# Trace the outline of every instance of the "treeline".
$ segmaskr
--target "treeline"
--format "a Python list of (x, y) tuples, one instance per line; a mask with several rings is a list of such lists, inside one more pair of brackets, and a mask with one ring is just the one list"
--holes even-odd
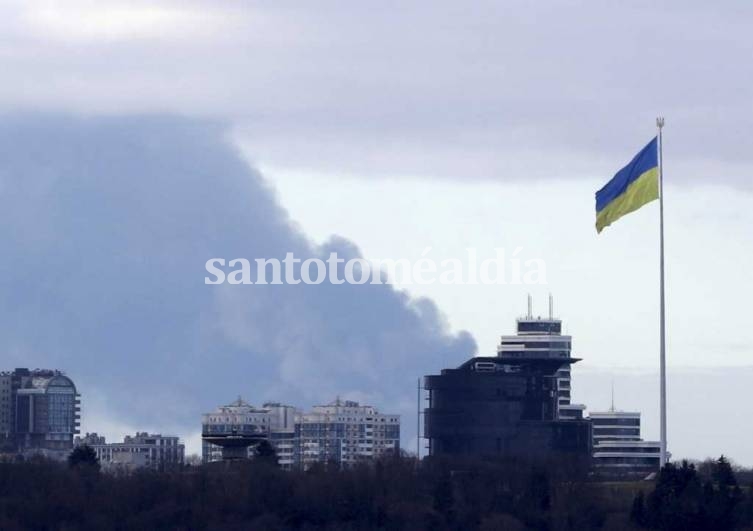
[(721, 503), (710, 492), (733, 492), (734, 503), (724, 524), (744, 528), (752, 522), (743, 520), (753, 502), (750, 492), (720, 475), (706, 479), (692, 466), (668, 467), (655, 482), (601, 483), (590, 477), (588, 464), (565, 459), (546, 462), (425, 459), (419, 466), (414, 459), (397, 457), (343, 470), (335, 466), (319, 466), (305, 472), (284, 472), (276, 466), (274, 456), (261, 456), (256, 461), (191, 467), (161, 473), (145, 471), (119, 475), (102, 473), (92, 456), (81, 450), (66, 464), (46, 462), (0, 463), (0, 530), (54, 529), (158, 529), (265, 530), (299, 529), (364, 530), (368, 529), (445, 530), (551, 530), (634, 529), (649, 525), (657, 529), (677, 529), (674, 522), (683, 522), (683, 530), (703, 529), (711, 522), (696, 505), (686, 503), (695, 480), (686, 478), (694, 474), (708, 503)]
[(749, 488), (744, 491), (741, 487), (729, 461), (722, 456), (716, 461), (705, 462), (700, 465), (700, 473), (693, 464), (684, 461), (678, 465), (670, 463), (661, 470), (654, 488), (646, 495), (641, 491), (635, 497), (631, 511), (631, 521), (638, 526), (671, 531), (711, 531), (733, 529), (753, 529), (753, 489)]

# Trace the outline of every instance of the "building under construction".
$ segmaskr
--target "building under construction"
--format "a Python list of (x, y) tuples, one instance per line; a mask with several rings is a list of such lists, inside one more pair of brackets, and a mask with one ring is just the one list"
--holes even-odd
[(445, 369), (438, 375), (424, 377), (424, 387), (428, 392), (428, 405), (424, 413), (424, 437), (428, 439), (430, 455), (485, 455), (541, 457), (562, 453), (590, 456), (592, 447), (591, 423), (581, 418), (560, 418), (560, 409), (570, 405), (569, 395), (570, 365), (580, 360), (570, 356), (570, 337), (561, 335), (561, 322), (550, 315), (549, 320), (531, 316), (530, 301), (528, 315), (518, 320), (518, 336), (505, 336), (496, 357), (473, 357), (456, 368)]

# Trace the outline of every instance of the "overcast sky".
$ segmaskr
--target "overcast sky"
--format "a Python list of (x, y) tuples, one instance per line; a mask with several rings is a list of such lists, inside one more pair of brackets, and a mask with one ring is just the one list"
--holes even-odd
[[(17, 155), (0, 163), (0, 202), (39, 208), (14, 179), (36, 179), (43, 137), (76, 153), (100, 137), (102, 157), (87, 167), (60, 147), (49, 163), (71, 168), (69, 186), (108, 197), (120, 189), (117, 181), (140, 169), (157, 180), (164, 165), (176, 200), (206, 198), (205, 182), (180, 182), (180, 163), (186, 149), (212, 151), (205, 162), (194, 152), (189, 160), (231, 190), (243, 190), (239, 180), (248, 179), (249, 205), (263, 205), (268, 231), (302, 252), (315, 254), (334, 244), (371, 258), (417, 258), (427, 246), (436, 258), (461, 257), (468, 246), (490, 255), (497, 246), (546, 260), (548, 286), (406, 286), (407, 295), (431, 298), (440, 314), (424, 313), (410, 341), (419, 351), (409, 370), (428, 373), (475, 350), (463, 330), (469, 331), (480, 354), (494, 353), (498, 335), (511, 332), (531, 290), (542, 314), (549, 291), (583, 362), (575, 371), (574, 394), (594, 409), (607, 408), (610, 383), (635, 390), (657, 365), (657, 205), (650, 205), (595, 236), (592, 194), (653, 135), (656, 114), (665, 114), (669, 359), (670, 371), (695, 385), (670, 385), (669, 445), (675, 456), (701, 457), (722, 452), (753, 466), (753, 450), (728, 442), (752, 437), (748, 424), (732, 420), (731, 413), (753, 415), (744, 368), (753, 366), (753, 341), (747, 335), (753, 288), (749, 266), (753, 260), (753, 155), (751, 74), (753, 7), (741, 3), (669, 2), (476, 2), (472, 7), (458, 2), (120, 2), (26, 2), (0, 2), (0, 108), (6, 115), (2, 148)], [(224, 338), (238, 356), (265, 353), (282, 361), (270, 368), (273, 381), (290, 382), (293, 350), (333, 342), (332, 367), (358, 343), (328, 316), (318, 315), (301, 328), (330, 328), (315, 340), (301, 332), (296, 342), (250, 333), (254, 321), (239, 309)], [(173, 211), (173, 232), (202, 243), (181, 242), (180, 257), (199, 261), (214, 236), (196, 221), (210, 218), (211, 204), (193, 220), (166, 195), (152, 200), (150, 212)], [(97, 412), (84, 420), (86, 429), (161, 427), (121, 407), (103, 407), (110, 391), (104, 386), (83, 394), (103, 400), (83, 406)], [(101, 349), (102, 336), (60, 345), (60, 354), (37, 352), (40, 360), (79, 371), (91, 390), (95, 375), (80, 368), (99, 352), (73, 353), (77, 349)], [(209, 407), (242, 394), (254, 403), (271, 397), (251, 389), (226, 389), (218, 383), (196, 408)], [(362, 366), (359, 390), (349, 380), (342, 390), (389, 407), (399, 402), (378, 394), (380, 381), (369, 381)], [(644, 410), (646, 436), (657, 437), (656, 415), (640, 392), (627, 392), (617, 406)], [(269, 237), (255, 236), (246, 252), (240, 228), (233, 227), (222, 249), (250, 255), (268, 249)], [(384, 326), (397, 333), (404, 329), (385, 316), (410, 310), (412, 303), (385, 291)], [(388, 359), (383, 377), (403, 368), (388, 361), (394, 354), (370, 346), (361, 352), (363, 366)], [(311, 383), (295, 397), (303, 403), (327, 400), (336, 387)], [(31, 340), (15, 332), (9, 364), (28, 359)], [(85, 179), (89, 166), (105, 168), (115, 160), (123, 161), (111, 180)], [(163, 160), (149, 159), (154, 135), (174, 137)], [(142, 227), (132, 227), (141, 240), (121, 248), (127, 254), (150, 253)], [(73, 247), (82, 256), (106, 235), (94, 231)], [(118, 223), (134, 224), (136, 204), (123, 200)], [(243, 212), (242, 199), (208, 194), (233, 212)], [(61, 212), (77, 212), (77, 204), (53, 187)], [(139, 163), (119, 153), (124, 128)], [(715, 418), (713, 433), (701, 433), (698, 411)], [(225, 309), (251, 303), (238, 293), (223, 298)], [(9, 262), (29, 259), (15, 237)], [(189, 307), (221, 303), (198, 291)], [(24, 315), (41, 312), (42, 299), (33, 298)], [(178, 275), (189, 282), (197, 264), (189, 264)], [(230, 146), (235, 146), (249, 167), (246, 176)], [(28, 217), (15, 217), (16, 228), (30, 228)], [(189, 437), (192, 427), (182, 420), (174, 425)], [(192, 363), (172, 353), (164, 362)], [(110, 214), (93, 208), (91, 222)], [(162, 348), (144, 340), (139, 349)], [(178, 297), (175, 285), (161, 296)], [(278, 326), (292, 318), (280, 311)], [(138, 178), (133, 189), (149, 190)], [(37, 219), (36, 230), (51, 230)]]

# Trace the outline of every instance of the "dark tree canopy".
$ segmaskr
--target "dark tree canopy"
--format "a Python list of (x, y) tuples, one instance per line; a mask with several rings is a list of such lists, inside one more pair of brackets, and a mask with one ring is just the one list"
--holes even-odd
[(671, 531), (709, 531), (741, 529), (753, 524), (753, 495), (750, 491), (746, 497), (740, 488), (734, 471), (729, 461), (722, 455), (716, 461), (708, 461), (701, 464), (703, 473), (699, 473), (695, 466), (684, 461), (679, 465), (670, 462), (660, 471), (654, 488), (645, 498), (642, 491), (635, 497), (631, 511), (631, 519), (634, 524), (647, 528)]
[(178, 529), (283, 530), (287, 529), (356, 530), (380, 529), (401, 530), (518, 530), (577, 531), (645, 528), (690, 531), (744, 529), (753, 525), (753, 495), (730, 480), (724, 461), (714, 461), (718, 480), (703, 477), (692, 464), (682, 463), (665, 467), (654, 482), (602, 483), (595, 480), (587, 467), (566, 459), (537, 462), (521, 460), (450, 460), (428, 457), (419, 464), (412, 458), (394, 457), (344, 468), (322, 464), (305, 471), (286, 471), (268, 463), (276, 457), (261, 445), (257, 459), (179, 468), (166, 471), (141, 470), (130, 473), (89, 473), (97, 464), (91, 449), (81, 448), (71, 455), (70, 466), (37, 459), (20, 462), (0, 462), (0, 530), (43, 529)]
[(279, 460), (274, 446), (266, 440), (263, 440), (257, 444), (254, 451), (255, 459), (260, 462), (276, 466), (279, 466)]
[(88, 445), (82, 445), (76, 447), (71, 453), (68, 458), (68, 463), (71, 468), (78, 468), (85, 467), (99, 470), (100, 465), (95, 450)]

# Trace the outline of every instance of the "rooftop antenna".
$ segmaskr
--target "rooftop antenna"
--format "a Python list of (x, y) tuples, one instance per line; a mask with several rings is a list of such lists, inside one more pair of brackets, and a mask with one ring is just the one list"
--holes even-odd
[(614, 381), (612, 378), (611, 387), (611, 403), (610, 412), (614, 412), (615, 411), (614, 400)]
[(551, 293), (549, 293), (549, 318), (550, 320), (554, 318), (553, 313), (553, 297)]
[(531, 319), (532, 317), (532, 298), (530, 292), (527, 297), (528, 305), (528, 307), (527, 318)]

